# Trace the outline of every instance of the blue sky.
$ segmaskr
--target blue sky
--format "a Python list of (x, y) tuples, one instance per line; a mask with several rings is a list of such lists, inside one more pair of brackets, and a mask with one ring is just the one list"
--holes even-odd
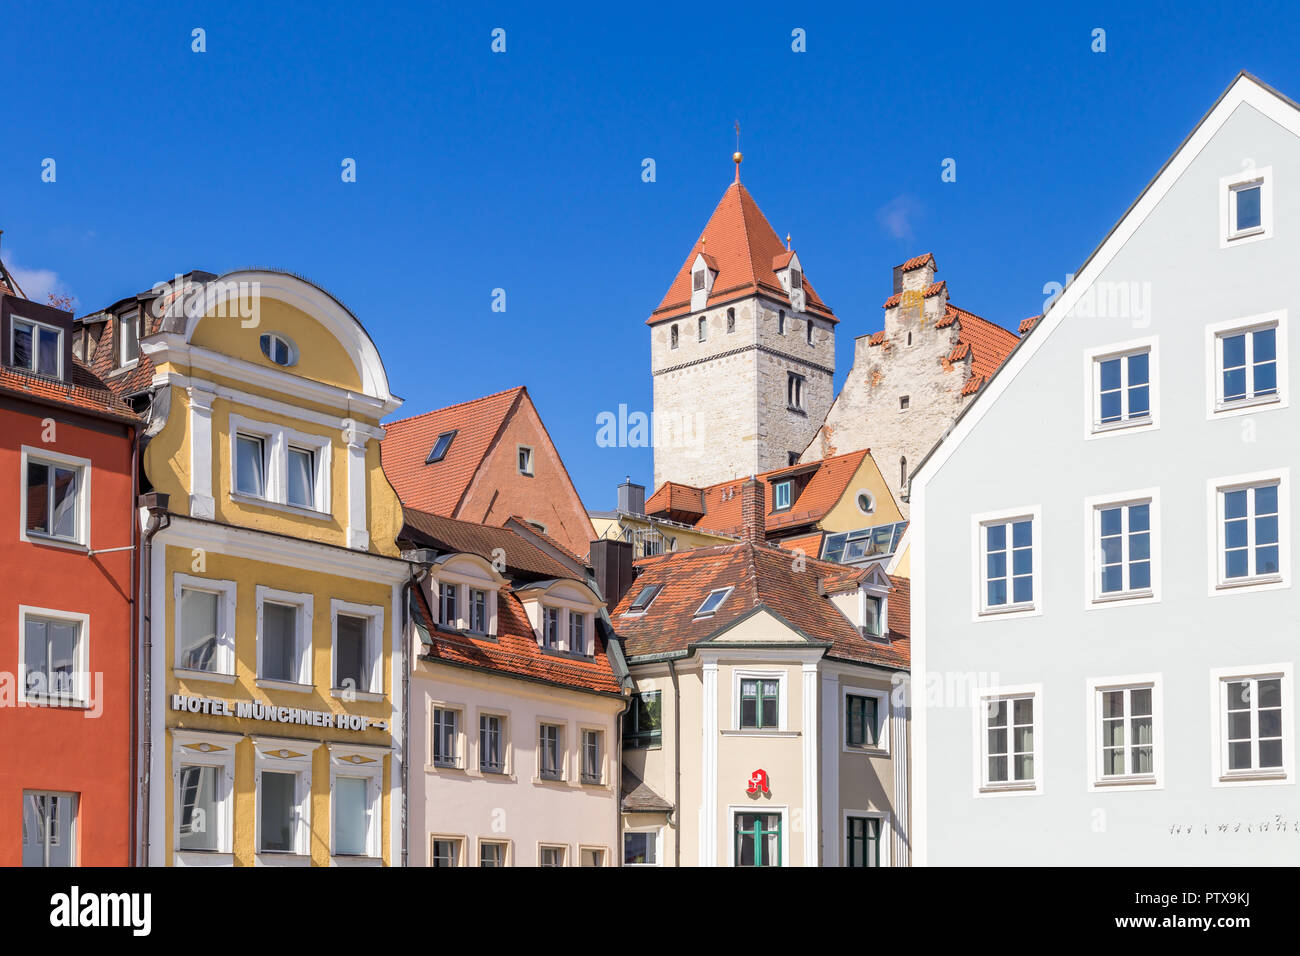
[[(195, 267), (217, 272), (248, 265), (288, 268), (320, 283), (353, 309), (377, 341), (405, 415), (526, 383), (589, 508), (608, 508), (624, 475), (650, 482), (649, 450), (596, 447), (596, 415), (610, 409), (650, 410), (649, 339), (645, 324), (732, 176), (733, 121), (742, 123), (743, 179), (777, 230), (791, 233), (810, 280), (838, 315), (837, 387), (852, 366), (852, 337), (879, 329), (893, 265), (918, 252), (934, 251), (955, 303), (1008, 326), (1041, 310), (1044, 285), (1076, 269), (1241, 68), (1300, 99), (1296, 17), (1287, 4), (1087, 4), (1072, 12), (1041, 4), (992, 9), (989, 4), (655, 5), (241, 4), (114, 4), (111, 19), (90, 4), (16, 4), (6, 11), (5, 149), (0, 151), (0, 214), (4, 259), (38, 291), (52, 286), (75, 296), (79, 315)], [(506, 53), (491, 53), (491, 30), (506, 29)], [(340, 181), (343, 158), (357, 160), (357, 182)], [(193, 28), (206, 30), (207, 53), (191, 52)], [(957, 182), (940, 181), (943, 159), (956, 159)], [(39, 177), (46, 156), (57, 160), (57, 182)], [(492, 289), (506, 289), (506, 312), (491, 311)], [(656, 182), (641, 181), (643, 158), (656, 160)], [(1091, 52), (1093, 29), (1106, 30), (1106, 52)], [(793, 29), (805, 30), (807, 52), (791, 51)]]

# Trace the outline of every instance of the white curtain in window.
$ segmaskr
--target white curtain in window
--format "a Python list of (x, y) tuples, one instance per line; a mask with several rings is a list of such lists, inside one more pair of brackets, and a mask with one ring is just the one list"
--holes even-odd
[(335, 782), (335, 854), (364, 855), (368, 852), (367, 840), (370, 820), (370, 809), (367, 795), (368, 781), (364, 778), (339, 776)]

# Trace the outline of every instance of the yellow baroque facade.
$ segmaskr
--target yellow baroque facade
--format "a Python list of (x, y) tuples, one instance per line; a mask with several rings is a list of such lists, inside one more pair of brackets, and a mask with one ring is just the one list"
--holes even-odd
[(401, 863), (402, 636), (410, 569), (395, 545), (401, 522), (401, 504), (380, 468), (381, 419), (397, 408), (377, 351), (356, 317), (318, 286), (283, 272), (243, 271), (198, 284), (155, 302), (163, 317), (157, 331), (140, 341), (153, 370), (144, 469), (153, 494), (141, 512), (147, 549), (140, 747), (142, 856), (150, 865), (397, 865)]

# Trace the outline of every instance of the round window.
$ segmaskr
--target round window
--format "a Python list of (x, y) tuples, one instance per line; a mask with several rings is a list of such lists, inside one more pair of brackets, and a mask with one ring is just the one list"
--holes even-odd
[(296, 362), (297, 354), (296, 349), (288, 339), (276, 333), (265, 333), (260, 338), (260, 347), (264, 355), (274, 363), (281, 366), (290, 366)]
[(874, 501), (872, 497), (868, 492), (863, 491), (858, 493), (856, 501), (857, 506), (862, 513), (869, 515), (874, 513), (875, 507)]

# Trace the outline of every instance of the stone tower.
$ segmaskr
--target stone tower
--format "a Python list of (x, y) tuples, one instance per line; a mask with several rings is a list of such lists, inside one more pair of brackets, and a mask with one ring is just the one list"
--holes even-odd
[(775, 469), (796, 462), (815, 435), (833, 401), (835, 315), (808, 283), (798, 253), (783, 243), (739, 179), (739, 153), (736, 180), (724, 194), (662, 300), (649, 319), (653, 383), (655, 488), (668, 480), (697, 487)]

